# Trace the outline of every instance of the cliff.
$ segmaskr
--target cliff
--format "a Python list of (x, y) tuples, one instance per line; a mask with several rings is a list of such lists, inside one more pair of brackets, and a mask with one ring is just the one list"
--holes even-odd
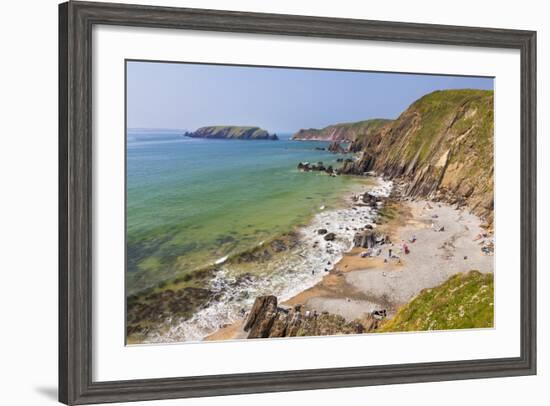
[(193, 132), (186, 132), (184, 135), (188, 137), (195, 138), (218, 139), (229, 139), (252, 140), (278, 140), (277, 134), (271, 134), (264, 130), (258, 127), (238, 126), (210, 126), (208, 127), (202, 127)]
[(331, 125), (322, 129), (302, 129), (293, 135), (291, 139), (296, 140), (336, 141), (341, 142), (346, 141), (350, 142), (369, 135), (369, 134), (388, 122), (390, 120), (380, 119), (373, 119), (364, 121)]
[(494, 128), (493, 91), (464, 89), (439, 91), (428, 94), (415, 102), (393, 122), (387, 123), (351, 146), (361, 152), (357, 161), (344, 163), (341, 173), (360, 174), (372, 171), (391, 179), (400, 179), (408, 182), (404, 192), (406, 196), (423, 197), (444, 201), (461, 206), (466, 205), (475, 213), (486, 219), (491, 226), (493, 218), (493, 134)]

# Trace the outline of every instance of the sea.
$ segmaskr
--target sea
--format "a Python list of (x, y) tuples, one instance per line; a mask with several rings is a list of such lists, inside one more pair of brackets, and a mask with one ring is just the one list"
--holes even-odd
[[(297, 169), (299, 161), (338, 166), (337, 158), (347, 158), (321, 149), (328, 146), (327, 142), (290, 140), (291, 134), (278, 134), (279, 140), (224, 140), (187, 138), (176, 132), (148, 130), (127, 131), (126, 239), (127, 259), (126, 283), (128, 295), (212, 264), (218, 264), (220, 269), (209, 288), (219, 291), (219, 302), (184, 323), (174, 322), (162, 336), (152, 337), (151, 342), (200, 340), (206, 335), (234, 320), (243, 306), (248, 306), (257, 294), (269, 293), (291, 296), (322, 278), (323, 268), (339, 259), (344, 251), (350, 248), (353, 231), (351, 227), (359, 221), (372, 221), (372, 215), (367, 207), (354, 211), (345, 208), (344, 197), (368, 186), (366, 178), (347, 176), (332, 177), (320, 172), (302, 172)], [(297, 231), (304, 236), (304, 244), (284, 260), (260, 267), (248, 266), (245, 272), (262, 275), (249, 283), (246, 296), (241, 302), (229, 304), (237, 295), (229, 291), (235, 271), (224, 267), (224, 262), (231, 257), (291, 231)], [(325, 242), (316, 232), (319, 227), (332, 228), (345, 237), (333, 242)], [(322, 254), (312, 252), (313, 244)]]

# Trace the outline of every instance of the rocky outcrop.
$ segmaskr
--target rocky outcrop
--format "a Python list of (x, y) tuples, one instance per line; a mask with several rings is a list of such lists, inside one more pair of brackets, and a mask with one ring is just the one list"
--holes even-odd
[(378, 234), (371, 230), (367, 230), (361, 231), (355, 234), (353, 242), (355, 247), (366, 248), (372, 248), (376, 246)]
[(277, 298), (273, 296), (259, 296), (255, 301), (244, 325), (244, 331), (249, 333), (247, 338), (293, 337), (300, 336), (319, 336), (345, 334), (358, 334), (371, 332), (377, 329), (382, 318), (374, 314), (367, 314), (364, 319), (348, 322), (341, 316), (324, 312), (320, 314), (307, 310), (301, 305), (297, 305), (292, 308), (285, 308), (277, 305)]
[(389, 236), (380, 234), (370, 228), (366, 227), (365, 229), (357, 232), (354, 236), (353, 242), (355, 247), (364, 248), (374, 248), (391, 242)]
[(291, 139), (296, 140), (312, 140), (323, 141), (352, 142), (357, 139), (361, 139), (368, 136), (368, 135), (391, 120), (379, 119), (372, 119), (370, 120), (348, 123), (335, 124), (321, 129), (316, 129), (312, 128), (308, 129), (302, 129), (293, 135)]
[(148, 290), (143, 293), (130, 296), (127, 301), (127, 337), (132, 340), (139, 342), (146, 338), (149, 332), (153, 332), (166, 320), (170, 318), (176, 318), (182, 320), (190, 318), (198, 309), (204, 306), (211, 300), (217, 300), (213, 292), (205, 288), (187, 287), (182, 289), (166, 289), (157, 291), (153, 289)]
[(347, 148), (344, 148), (339, 141), (332, 141), (330, 145), (327, 147), (327, 151), (334, 153), (345, 153), (347, 152)]
[(245, 331), (249, 332), (249, 338), (266, 338), (270, 336), (272, 328), (276, 318), (278, 318), (277, 298), (274, 296), (263, 296), (256, 299), (244, 326)]
[(405, 196), (428, 198), (470, 207), (474, 213), (485, 218), (490, 226), (493, 218), (493, 130), (494, 124), (493, 91), (464, 89), (439, 91), (428, 94), (414, 103), (394, 121), (380, 127), (361, 143), (352, 144), (351, 148), (359, 148), (359, 158), (353, 162), (345, 162), (339, 172), (351, 174), (363, 174), (372, 171), (387, 178), (406, 180)]
[(330, 175), (336, 175), (336, 171), (334, 169), (331, 165), (327, 166), (325, 166), (321, 161), (317, 163), (301, 162), (297, 165), (297, 169), (304, 172), (316, 171), (325, 172)]
[(195, 138), (218, 139), (229, 139), (252, 140), (278, 140), (277, 134), (271, 134), (264, 130), (258, 127), (232, 126), (211, 126), (209, 127), (202, 127), (193, 132), (186, 132), (184, 135), (188, 137)]

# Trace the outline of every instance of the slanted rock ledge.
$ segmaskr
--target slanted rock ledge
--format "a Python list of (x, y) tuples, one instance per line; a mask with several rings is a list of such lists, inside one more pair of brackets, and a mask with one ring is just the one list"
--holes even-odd
[(272, 295), (257, 297), (249, 313), (243, 328), (248, 334), (247, 338), (262, 338), (308, 336), (318, 336), (348, 334), (360, 334), (375, 331), (378, 327), (380, 318), (370, 314), (366, 315), (364, 319), (348, 322), (341, 316), (324, 312), (320, 314), (307, 310), (301, 304), (290, 308), (278, 306), (277, 298)]

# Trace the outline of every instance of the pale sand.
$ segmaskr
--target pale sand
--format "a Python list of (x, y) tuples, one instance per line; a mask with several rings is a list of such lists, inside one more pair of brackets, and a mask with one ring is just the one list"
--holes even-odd
[[(474, 269), (484, 272), (493, 272), (494, 264), (492, 255), (486, 255), (481, 252), (480, 240), (474, 241), (475, 237), (484, 231), (481, 227), (481, 220), (466, 210), (457, 210), (448, 205), (422, 201), (415, 202), (402, 202), (407, 214), (403, 213), (395, 220), (379, 229), (391, 234), (393, 246), (383, 245), (380, 257), (374, 258), (362, 258), (358, 255), (364, 250), (355, 249), (344, 257), (336, 266), (334, 271), (316, 286), (289, 300), (291, 304), (301, 303), (311, 310), (324, 311), (341, 315), (348, 320), (360, 318), (372, 310), (387, 309), (393, 314), (399, 306), (408, 302), (423, 289), (437, 286), (454, 274)], [(383, 259), (387, 257), (389, 248), (402, 259), (400, 264), (395, 258), (384, 264)], [(401, 252), (402, 240), (410, 247), (410, 254), (405, 254)], [(445, 226), (445, 231), (441, 232), (433, 231), (432, 222), (436, 227)], [(418, 240), (414, 243), (408, 242), (413, 234)], [(399, 227), (397, 223), (405, 224)], [(333, 278), (338, 278), (335, 284)], [(432, 218), (435, 214), (439, 218)]]
[[(397, 213), (393, 219), (378, 227), (378, 231), (391, 237), (393, 244), (381, 246), (382, 252), (379, 257), (361, 258), (360, 254), (366, 250), (357, 247), (345, 254), (332, 270), (325, 275), (321, 282), (286, 301), (285, 305), (303, 304), (306, 308), (320, 312), (325, 311), (343, 316), (349, 321), (360, 318), (374, 310), (387, 309), (391, 317), (398, 307), (408, 302), (423, 289), (437, 286), (454, 274), (474, 269), (484, 272), (493, 272), (494, 264), (494, 256), (482, 254), (480, 240), (474, 241), (477, 235), (483, 232), (481, 220), (466, 210), (457, 210), (447, 204), (422, 201), (391, 203)], [(246, 338), (247, 333), (242, 330), (243, 321), (224, 327), (204, 340), (221, 340)], [(388, 255), (389, 247), (401, 260), (394, 259), (384, 262)], [(410, 254), (405, 254), (401, 252), (402, 240), (410, 247)], [(432, 222), (436, 227), (445, 226), (445, 231), (441, 232), (433, 231)], [(408, 242), (414, 234), (417, 239), (415, 243)], [(435, 214), (439, 218), (432, 218)]]

